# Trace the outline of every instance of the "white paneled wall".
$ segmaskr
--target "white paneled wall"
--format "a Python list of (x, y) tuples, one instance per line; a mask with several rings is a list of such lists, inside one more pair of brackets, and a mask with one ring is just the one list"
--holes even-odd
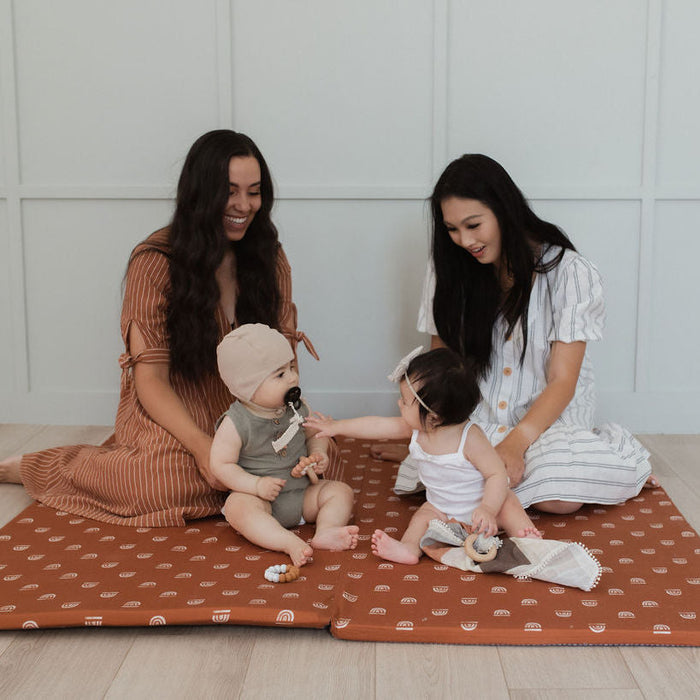
[(8, 228), (7, 202), (0, 199), (0, 262), (0, 332), (0, 383), (0, 394), (3, 398), (3, 407), (0, 411), (4, 414), (7, 409), (9, 418), (10, 398), (14, 392), (13, 373), (14, 362), (13, 353), (13, 336), (11, 332), (12, 304), (19, 304), (19, 300), (12, 300), (9, 273), (11, 262)]
[(182, 137), (194, 140), (203, 126), (218, 119), (216, 28), (216, 3), (180, 0), (124, 0), (114, 3), (103, 0), (64, 0), (53, 4), (42, 0), (14, 0), (15, 71), (21, 184), (56, 186), (138, 186), (172, 184), (179, 172), (179, 156), (187, 146)]
[(113, 392), (119, 381), (119, 369), (115, 361), (104, 362), (105, 355), (113, 359), (120, 342), (119, 313), (122, 280), (130, 250), (144, 235), (144, 230), (155, 230), (171, 213), (171, 204), (166, 201), (134, 200), (33, 200), (23, 202), (25, 298), (27, 336), (35, 341), (28, 344), (29, 387), (31, 394)]
[(641, 155), (643, 122), (646, 25), (646, 3), (635, 0), (575, 2), (557, 0), (504, 1), (454, 3), (450, 17), (450, 35), (448, 147), (451, 153), (478, 151), (488, 153), (504, 164), (517, 182), (547, 192), (565, 188), (579, 194), (608, 191), (613, 187), (637, 187), (641, 179)]
[(408, 187), (422, 196), (431, 180), (433, 60), (433, 3), (422, 0), (363, 0), (356, 2), (267, 0), (263, 2), (239, 0), (233, 2), (233, 45), (234, 123), (255, 125), (279, 183), (307, 196), (332, 195), (347, 197), (354, 189), (375, 198), (377, 188), (392, 192)]
[(428, 244), (428, 212), (425, 202), (435, 178), (450, 160), (465, 152), (486, 152), (504, 163), (540, 215), (561, 225), (604, 275), (608, 300), (607, 338), (592, 349), (598, 377), (601, 419), (615, 419), (638, 431), (697, 432), (700, 428), (700, 375), (693, 354), (700, 345), (696, 272), (700, 249), (700, 85), (698, 81), (700, 6), (695, 0), (402, 0), (122, 0), (119, 4), (102, 0), (0, 0), (0, 421), (110, 423), (116, 407), (121, 346), (118, 323), (122, 276), (132, 245), (169, 220), (176, 181), (185, 154), (197, 135), (214, 128), (235, 128), (252, 136), (265, 153), (278, 189), (274, 217), (292, 265), (300, 322), (323, 358), (320, 364), (301, 354), (304, 385), (314, 407), (338, 415), (395, 410), (395, 390), (385, 378), (399, 357), (425, 339), (414, 328)]
[(700, 82), (698, 78), (698, 54), (697, 29), (700, 25), (700, 4), (695, 0), (667, 0), (664, 6), (659, 72), (660, 79), (659, 124), (659, 146), (658, 167), (656, 176), (660, 195), (670, 198), (685, 196), (696, 200), (700, 198), (700, 139), (697, 134), (700, 121)]

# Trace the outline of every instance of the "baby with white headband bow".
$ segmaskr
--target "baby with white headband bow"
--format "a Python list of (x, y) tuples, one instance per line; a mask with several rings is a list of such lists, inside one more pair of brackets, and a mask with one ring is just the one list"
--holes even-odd
[[(294, 355), (291, 346), (281, 333), (263, 324), (246, 324), (235, 329), (222, 340), (217, 349), (219, 374), (236, 400), (219, 420), (212, 445), (210, 458), (212, 471), (231, 492), (224, 505), (223, 512), (228, 522), (245, 537), (255, 544), (276, 551), (287, 552), (295, 566), (306, 564), (313, 553), (313, 548), (332, 550), (355, 549), (358, 539), (358, 526), (349, 525), (354, 498), (352, 489), (345, 483), (317, 478), (329, 465), (327, 438), (317, 436), (315, 430), (302, 425), (310, 411), (301, 398)], [(315, 535), (309, 544), (289, 530), (305, 522), (316, 522)]]
[(363, 439), (410, 439), (409, 450), (417, 466), (420, 480), (425, 486), (427, 500), (413, 516), (401, 540), (396, 540), (382, 530), (375, 530), (372, 539), (372, 552), (381, 558), (404, 564), (417, 564), (422, 553), (419, 543), (432, 519), (444, 521), (452, 519), (471, 525), (472, 531), (491, 538), (501, 528), (510, 536), (541, 538), (540, 534), (509, 487), (505, 466), (481, 428), (469, 419), (480, 398), (476, 375), (457, 354), (444, 347), (424, 353), (418, 348), (402, 360), (388, 379), (400, 383), (399, 417), (379, 417), (373, 416), (336, 420), (318, 413), (306, 419), (304, 425), (318, 431), (317, 438), (341, 435)]

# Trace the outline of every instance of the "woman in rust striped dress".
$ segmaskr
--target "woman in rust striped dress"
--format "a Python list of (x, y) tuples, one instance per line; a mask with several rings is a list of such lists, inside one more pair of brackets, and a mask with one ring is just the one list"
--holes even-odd
[(291, 271), (270, 218), (274, 190), (266, 162), (255, 144), (245, 135), (222, 129), (201, 136), (190, 149), (179, 180), (175, 212), (171, 224), (148, 237), (130, 254), (120, 326), (125, 349), (119, 361), (122, 369), (120, 397), (114, 436), (102, 446), (79, 445), (53, 448), (0, 462), (0, 479), (21, 482), (32, 497), (51, 507), (107, 522), (136, 526), (169, 526), (218, 513), (226, 497), (209, 469), (209, 451), (216, 419), (230, 406), (231, 396), (217, 375), (215, 347), (233, 325), (259, 321), (281, 330), (294, 348), (300, 339), (315, 353), (303, 334), (296, 331), (296, 309), (291, 299)]

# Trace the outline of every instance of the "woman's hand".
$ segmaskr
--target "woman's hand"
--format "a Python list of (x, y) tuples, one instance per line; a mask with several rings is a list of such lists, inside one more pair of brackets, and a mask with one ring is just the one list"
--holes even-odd
[(578, 378), (586, 347), (586, 343), (582, 341), (567, 343), (555, 340), (551, 345), (551, 352), (547, 374), (547, 385), (515, 427), (495, 449), (505, 463), (510, 482), (510, 488), (514, 487), (522, 481), (525, 467), (524, 455), (529, 446), (537, 440), (562, 414), (575, 394)]
[[(143, 408), (152, 420), (170, 433), (194, 457), (198, 470), (205, 481), (214, 489), (225, 491), (229, 490), (214, 474), (210, 466), (210, 450), (213, 438), (201, 430), (171, 385), (169, 375), (169, 364), (165, 362), (153, 363), (137, 362), (133, 368), (133, 378), (138, 399)], [(144, 338), (136, 324), (132, 324), (129, 333), (129, 353), (135, 357), (146, 349)]]
[(518, 485), (522, 480), (525, 468), (525, 461), (524, 456), (525, 452), (529, 446), (528, 440), (515, 427), (504, 440), (495, 447), (497, 453), (504, 463), (509, 480), (509, 486), (512, 488)]
[(498, 531), (496, 516), (490, 509), (481, 504), (473, 511), (472, 518), (472, 523), (473, 533), (482, 534), (487, 537), (494, 536)]
[(586, 343), (582, 341), (567, 343), (555, 340), (551, 345), (551, 352), (547, 374), (547, 385), (518, 424), (495, 449), (505, 464), (512, 489), (522, 481), (525, 467), (524, 455), (529, 446), (537, 440), (561, 415), (575, 394), (578, 378), (586, 347)]

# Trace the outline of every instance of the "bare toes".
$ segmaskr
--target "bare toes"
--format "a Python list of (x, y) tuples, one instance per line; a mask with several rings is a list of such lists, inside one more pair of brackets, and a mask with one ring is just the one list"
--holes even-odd
[(658, 479), (655, 475), (651, 474), (647, 479), (645, 483), (643, 488), (651, 489), (656, 488), (661, 484)]

